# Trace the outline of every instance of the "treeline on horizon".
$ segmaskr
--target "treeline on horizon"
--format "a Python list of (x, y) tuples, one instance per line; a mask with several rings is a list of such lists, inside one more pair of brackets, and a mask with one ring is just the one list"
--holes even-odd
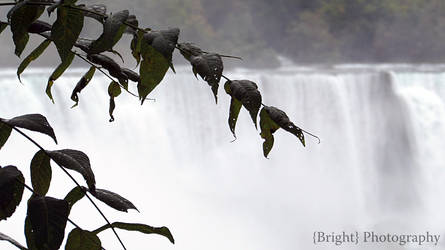
[(445, 0), (273, 0), (224, 0), (138, 0), (133, 3), (145, 23), (160, 27), (173, 26), (181, 27), (183, 37), (195, 42), (208, 49), (238, 55), (245, 58), (243, 65), (253, 61), (256, 66), (268, 66), (274, 63), (276, 53), (286, 56), (299, 63), (378, 62), (405, 62), (409, 63), (424, 62), (436, 63), (445, 61)]
[[(224, 60), (227, 65), (247, 67), (269, 67), (278, 66), (277, 55), (282, 55), (302, 64), (311, 63), (320, 64), (345, 63), (445, 63), (445, 0), (273, 0), (157, 0), (134, 0), (125, 2), (113, 0), (79, 0), (79, 3), (91, 4), (96, 3), (105, 3), (111, 12), (127, 9), (138, 17), (140, 26), (156, 29), (164, 29), (170, 27), (179, 27), (181, 31), (181, 42), (194, 42), (205, 50), (243, 57), (243, 61)], [(12, 43), (3, 33), (0, 42), (0, 51), (7, 56), (0, 58), (0, 64), (15, 64), (21, 60), (14, 57), (11, 48)], [(101, 34), (100, 25), (93, 23), (85, 26), (93, 27), (92, 38)], [(45, 64), (57, 63), (57, 58), (48, 57), (41, 60)], [(37, 45), (28, 45), (28, 52)], [(7, 9), (2, 8), (2, 13), (6, 13)], [(177, 59), (178, 64), (183, 60)]]

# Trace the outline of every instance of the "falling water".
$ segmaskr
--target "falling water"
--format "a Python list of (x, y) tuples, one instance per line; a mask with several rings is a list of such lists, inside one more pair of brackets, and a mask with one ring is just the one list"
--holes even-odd
[[(52, 104), (44, 94), (48, 69), (29, 69), (22, 77), (24, 85), (20, 85), (13, 70), (2, 70), (0, 82), (0, 116), (8, 118), (27, 113), (43, 113), (54, 127), (60, 144), (55, 146), (50, 139), (38, 134), (31, 134), (48, 149), (72, 148), (82, 150), (89, 155), (99, 188), (105, 188), (118, 193), (131, 200), (142, 212), (118, 213), (102, 205), (111, 221), (129, 221), (169, 227), (176, 238), (176, 246), (159, 236), (119, 231), (129, 249), (175, 249), (179, 250), (202, 249), (284, 250), (307, 249), (333, 249), (332, 245), (312, 245), (313, 231), (335, 232), (372, 230), (384, 233), (412, 233), (429, 231), (439, 234), (445, 233), (445, 105), (445, 75), (443, 66), (417, 65), (342, 65), (333, 67), (288, 67), (275, 70), (235, 70), (227, 74), (234, 79), (249, 79), (258, 83), (265, 103), (285, 110), (294, 123), (318, 135), (322, 142), (306, 137), (308, 147), (303, 147), (294, 136), (280, 130), (275, 134), (275, 146), (266, 160), (262, 155), (262, 141), (246, 110), (241, 111), (237, 126), (238, 139), (234, 142), (227, 123), (230, 98), (220, 88), (220, 103), (215, 105), (210, 89), (202, 80), (197, 81), (188, 68), (179, 69), (176, 75), (168, 74), (165, 80), (150, 96), (155, 99), (140, 106), (137, 99), (124, 93), (116, 99), (115, 123), (108, 123), (107, 79), (98, 75), (80, 95), (79, 107), (71, 109), (70, 93), (84, 70), (73, 70), (56, 82), (53, 92), (57, 104)], [(29, 163), (36, 149), (17, 134), (13, 134), (0, 153), (0, 165), (15, 164), (22, 170), (29, 184)], [(87, 201), (82, 199), (69, 217), (91, 231), (105, 223)], [(0, 223), (0, 230), (25, 243), (22, 227), (28, 193), (15, 215), (6, 222)], [(54, 168), (49, 196), (62, 197), (74, 186), (60, 171)], [(119, 249), (118, 243), (109, 231), (100, 235), (105, 249)], [(445, 249), (445, 235), (443, 241), (434, 249)], [(399, 249), (418, 249), (414, 244)], [(0, 242), (2, 250), (9, 247), (5, 242)], [(378, 245), (387, 249), (394, 245)], [(369, 249), (363, 246), (350, 249)]]

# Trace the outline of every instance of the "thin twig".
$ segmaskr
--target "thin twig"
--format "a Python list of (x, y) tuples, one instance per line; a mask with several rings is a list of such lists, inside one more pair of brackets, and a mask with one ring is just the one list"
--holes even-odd
[[(110, 222), (94, 201), (87, 193), (85, 190), (81, 189), (82, 191), (89, 200), (111, 228), (115, 235), (118, 240), (124, 249), (126, 250), (126, 248), (113, 226), (112, 226)], [(23, 136), (44, 152), (45, 155), (52, 159), (52, 158), (42, 146), (19, 129), (14, 126), (11, 126), (0, 119), (0, 122), (10, 127), (17, 132)], [(65, 174), (68, 175), (71, 180), (79, 187), (81, 187), (81, 186), (73, 176), (64, 168), (56, 162), (54, 161)]]

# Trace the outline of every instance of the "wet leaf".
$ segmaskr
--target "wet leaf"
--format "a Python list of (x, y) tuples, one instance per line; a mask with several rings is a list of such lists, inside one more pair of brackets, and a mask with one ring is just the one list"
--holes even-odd
[(75, 228), (69, 233), (68, 238), (66, 244), (65, 250), (100, 250), (101, 248), (101, 242), (97, 235), (89, 231), (80, 229), (79, 228)]
[(76, 85), (72, 92), (71, 97), (72, 100), (76, 102), (71, 108), (77, 107), (79, 100), (78, 94), (86, 87), (93, 77), (95, 72), (96, 68), (92, 66), (82, 77)]
[(124, 10), (112, 15), (105, 20), (103, 27), (103, 32), (101, 36), (95, 41), (91, 45), (89, 49), (89, 54), (98, 54), (102, 52), (112, 50), (113, 46), (119, 41), (123, 34), (126, 28), (126, 26), (124, 23), (127, 19), (129, 15), (129, 10)]
[(172, 29), (156, 31), (151, 31), (145, 34), (143, 38), (143, 43), (150, 45), (152, 47), (164, 57), (174, 72), (175, 70), (172, 63), (172, 55), (178, 40), (179, 35), (180, 31), (178, 28), (170, 28)]
[(142, 105), (148, 94), (150, 94), (163, 79), (169, 67), (169, 63), (165, 56), (163, 56), (160, 52), (150, 45), (153, 40), (151, 35), (145, 34), (142, 42), (141, 49), (142, 60), (140, 68), (140, 81), (138, 87), (139, 98)]
[(28, 29), (32, 23), (38, 19), (43, 12), (45, 8), (42, 6), (28, 5), (29, 0), (24, 0), (24, 1), (17, 3), (13, 9), (8, 14), (10, 18), (11, 28), (13, 35), (13, 39), (15, 46), (15, 53), (19, 58), (22, 53), (29, 39)]
[(56, 46), (62, 62), (69, 60), (72, 54), (71, 50), (78, 39), (81, 31), (83, 27), (84, 20), (84, 16), (82, 11), (76, 9), (65, 7), (59, 7), (57, 10), (57, 19), (53, 25), (51, 31), (51, 35), (52, 39)]
[(236, 138), (235, 128), (239, 113), (242, 106), (242, 103), (238, 100), (235, 98), (231, 98), (231, 102), (230, 106), (228, 124), (229, 122), (229, 127), (235, 138)]
[(52, 176), (52, 172), (50, 164), (50, 158), (46, 155), (44, 151), (40, 150), (34, 156), (31, 162), (30, 170), (31, 174), (31, 178), (32, 186), (35, 192), (41, 196), (45, 196), (49, 189), (51, 181)]
[(77, 186), (71, 190), (65, 197), (64, 200), (68, 202), (69, 206), (70, 211), (71, 210), (73, 205), (84, 197), (87, 190), (87, 188)]
[(30, 33), (35, 33), (37, 34), (42, 33), (47, 31), (51, 31), (52, 27), (52, 25), (46, 22), (45, 22), (38, 20), (34, 22), (29, 26), (28, 31)]
[(12, 129), (11, 127), (1, 122), (0, 123), (0, 148), (1, 150), (7, 141), (11, 133)]
[(179, 49), (184, 58), (190, 62), (191, 62), (191, 58), (195, 56), (199, 56), (205, 53), (198, 47), (191, 43), (179, 43), (178, 46)]
[(266, 158), (273, 146), (274, 139), (273, 134), (278, 128), (282, 128), (287, 131), (295, 135), (301, 142), (305, 147), (305, 141), (303, 131), (292, 123), (286, 113), (279, 109), (272, 106), (268, 107), (266, 106), (261, 110), (260, 117), (261, 137), (266, 140), (263, 144), (263, 149), (264, 155)]
[(121, 93), (121, 89), (118, 83), (114, 81), (112, 82), (111, 82), (108, 88), (108, 93), (110, 97), (110, 103), (109, 110), (110, 120), (108, 121), (112, 122), (114, 121), (114, 117), (113, 114), (115, 107), (115, 103), (114, 98), (120, 95)]
[(53, 103), (54, 103), (54, 100), (52, 94), (51, 89), (54, 83), (54, 81), (58, 79), (65, 71), (71, 64), (74, 58), (74, 53), (71, 53), (66, 60), (61, 63), (54, 71), (49, 78), (46, 89), (46, 93)]
[(91, 168), (89, 159), (87, 155), (81, 151), (69, 149), (62, 149), (64, 150), (49, 151), (45, 151), (50, 155), (51, 159), (61, 166), (68, 169), (73, 170), (81, 174), (84, 178), (90, 190), (95, 190), (95, 177), (93, 172)]
[(128, 212), (128, 209), (134, 209), (138, 211), (137, 209), (131, 202), (119, 195), (110, 191), (102, 189), (97, 189), (94, 191), (90, 190), (91, 193), (94, 197), (103, 202), (109, 206), (119, 211)]
[(0, 240), (8, 241), (9, 242), (18, 248), (22, 250), (27, 250), (27, 248), (22, 245), (17, 241), (10, 237), (0, 232)]
[(67, 219), (68, 221), (69, 209), (68, 202), (50, 197), (42, 197), (32, 196), (29, 200), (26, 220), (29, 220), (28, 230), (25, 229), (25, 234), (28, 244), (34, 245), (38, 249), (59, 249), (63, 241)]
[(193, 68), (193, 72), (199, 74), (208, 84), (211, 88), (215, 98), (216, 103), (217, 101), (217, 97), (219, 82), (221, 78), (223, 70), (223, 63), (221, 57), (217, 54), (202, 54), (197, 56), (191, 56), (190, 62), (191, 62)]
[(23, 183), (25, 183), (24, 177), (22, 173), (14, 166), (7, 166), (0, 169), (0, 220), (5, 220), (11, 216), (15, 211), (17, 206), (20, 204), (22, 197), (24, 189)]
[[(257, 84), (251, 81), (247, 80), (235, 80), (231, 81), (227, 81), (224, 87), (227, 94), (231, 95), (232, 99), (234, 98), (241, 102), (244, 107), (249, 111), (250, 115), (255, 127), (257, 127), (257, 118), (260, 107), (261, 107), (262, 99), (260, 92), (258, 90)], [(236, 116), (234, 121), (234, 127), (236, 124)], [(230, 125), (230, 119), (229, 121), (229, 127)], [(234, 130), (230, 129), (234, 132)]]
[[(175, 241), (170, 231), (167, 227), (154, 227), (143, 224), (133, 223), (132, 223), (115, 222), (111, 224), (113, 227), (130, 231), (137, 231), (146, 234), (157, 234), (165, 237), (169, 239), (170, 242), (174, 244), (176, 242)], [(93, 231), (93, 233), (97, 234), (105, 230), (110, 228), (110, 225), (107, 224)]]
[(19, 79), (20, 83), (21, 81), (20, 74), (23, 73), (23, 72), (30, 63), (38, 58), (45, 50), (50, 44), (52, 40), (46, 39), (22, 61), (17, 70), (17, 75)]
[(53, 129), (50, 125), (47, 120), (43, 115), (39, 114), (29, 114), (20, 116), (11, 119), (5, 120), (2, 121), (6, 123), (10, 126), (21, 128), (45, 134), (51, 137), (56, 143), (57, 145), (57, 140)]
[(260, 113), (260, 122), (261, 134), (260, 132), (261, 137), (265, 140), (263, 143), (263, 151), (264, 157), (268, 158), (267, 157), (273, 146), (274, 142), (274, 140), (273, 133), (280, 128), (279, 125), (274, 122), (270, 119), (270, 117), (266, 111), (264, 107)]

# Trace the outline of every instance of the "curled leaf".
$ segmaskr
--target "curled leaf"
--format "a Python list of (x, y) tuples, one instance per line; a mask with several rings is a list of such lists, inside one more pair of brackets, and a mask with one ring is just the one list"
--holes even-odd
[[(255, 127), (257, 127), (257, 116), (262, 102), (262, 98), (260, 93), (258, 90), (257, 84), (251, 81), (247, 80), (235, 80), (231, 81), (227, 81), (224, 87), (227, 94), (231, 95), (232, 99), (234, 98), (242, 103), (242, 104), (249, 112)], [(229, 126), (234, 134), (237, 117), (237, 114), (229, 117)], [(231, 112), (232, 110), (232, 104), (231, 106)]]
[(35, 34), (44, 33), (42, 32), (50, 31), (52, 27), (49, 23), (38, 20), (34, 22), (29, 26), (28, 31), (30, 33), (37, 33)]
[(62, 150), (50, 151), (46, 151), (53, 161), (54, 161), (59, 165), (63, 167), (68, 169), (73, 170), (81, 174), (84, 178), (90, 190), (95, 190), (95, 177), (93, 172), (91, 168), (89, 159), (87, 155), (81, 151), (69, 149), (64, 149)]
[(63, 61), (59, 65), (53, 72), (49, 78), (48, 81), (46, 89), (46, 93), (47, 95), (54, 104), (54, 100), (52, 94), (51, 89), (54, 83), (54, 81), (58, 79), (65, 71), (71, 64), (74, 58), (75, 53), (70, 53), (67, 58)]
[(119, 195), (110, 191), (102, 189), (95, 189), (95, 191), (91, 190), (90, 191), (93, 196), (99, 200), (103, 202), (109, 206), (119, 211), (128, 212), (128, 209), (134, 209), (138, 211), (137, 209), (131, 202)]
[(111, 82), (108, 88), (108, 93), (110, 97), (110, 101), (109, 110), (110, 120), (108, 121), (112, 122), (114, 121), (114, 117), (113, 114), (115, 107), (115, 103), (114, 98), (120, 95), (121, 94), (121, 90), (119, 85), (117, 82), (113, 81), (114, 82)]
[(23, 195), (24, 187), (23, 183), (25, 182), (23, 175), (15, 166), (7, 166), (0, 169), (0, 220), (4, 220), (10, 217), (15, 212), (16, 208), (20, 203)]
[(131, 70), (126, 68), (122, 68), (122, 72), (127, 75), (128, 79), (134, 82), (139, 82), (140, 80), (140, 75), (135, 72)]
[(89, 54), (98, 54), (102, 52), (112, 50), (113, 46), (119, 41), (123, 34), (126, 28), (125, 22), (129, 16), (129, 10), (125, 10), (116, 13), (107, 18), (104, 23), (103, 28), (103, 32), (99, 38), (90, 45), (89, 50)]
[(193, 67), (193, 71), (201, 76), (208, 84), (211, 88), (215, 98), (216, 103), (217, 101), (217, 96), (219, 84), (222, 75), (223, 69), (223, 63), (221, 57), (217, 54), (203, 54), (196, 56), (191, 56), (190, 61)]
[(95, 72), (96, 68), (92, 66), (82, 77), (76, 85), (72, 92), (71, 97), (72, 100), (76, 102), (72, 107), (72, 108), (78, 105), (79, 99), (78, 95), (88, 84), (91, 80)]
[(157, 51), (162, 54), (162, 56), (166, 59), (173, 71), (175, 71), (172, 62), (172, 55), (178, 40), (179, 35), (180, 31), (178, 28), (170, 28), (172, 29), (156, 31), (151, 31), (145, 34), (143, 38), (143, 42), (151, 46)]
[(56, 143), (57, 145), (57, 140), (53, 129), (50, 125), (47, 120), (43, 115), (39, 114), (29, 114), (20, 116), (11, 119), (5, 120), (2, 121), (12, 127), (14, 127), (23, 128), (29, 130), (42, 133), (47, 135), (51, 137)]
[(204, 54), (204, 51), (203, 51), (198, 47), (191, 43), (178, 43), (178, 47), (180, 51), (184, 58), (190, 62), (192, 57), (197, 56)]

